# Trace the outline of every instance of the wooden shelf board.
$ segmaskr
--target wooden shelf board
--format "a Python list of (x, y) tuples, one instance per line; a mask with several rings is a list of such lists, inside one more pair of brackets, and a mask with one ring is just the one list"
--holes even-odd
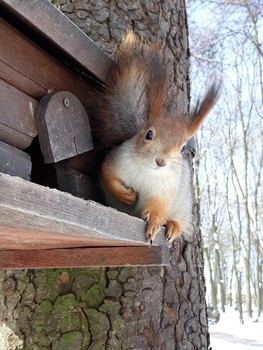
[[(73, 196), (67, 193), (41, 186), (22, 179), (5, 174), (0, 173), (0, 249), (16, 249), (25, 250), (59, 248), (64, 248), (104, 246), (147, 246), (149, 245), (145, 238), (145, 223), (141, 219), (133, 217), (92, 201), (87, 201)], [(152, 245), (169, 247), (165, 240), (163, 228)]]
[(103, 248), (85, 248), (63, 249), (41, 250), (31, 250), (27, 251), (13, 250), (8, 250), (0, 251), (0, 269), (22, 269), (26, 268), (30, 269), (51, 268), (70, 268), (97, 267), (134, 266), (155, 266), (160, 265), (165, 266), (169, 265), (169, 249), (164, 247), (109, 247)]

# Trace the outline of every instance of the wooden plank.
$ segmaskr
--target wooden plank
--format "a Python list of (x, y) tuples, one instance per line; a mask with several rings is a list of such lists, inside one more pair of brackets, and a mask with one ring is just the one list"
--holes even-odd
[(0, 37), (1, 41), (0, 50), (0, 77), (10, 84), (21, 90), (30, 96), (38, 100), (48, 93), (58, 91), (68, 91), (73, 93), (84, 105), (88, 105), (87, 97), (88, 91), (92, 89), (90, 85), (82, 79), (77, 74), (70, 71), (59, 63), (53, 58), (42, 50), (20, 33), (2, 19), (0, 19)]
[(18, 176), (26, 180), (30, 180), (32, 165), (30, 156), (26, 153), (19, 150), (11, 146), (0, 141), (0, 172), (12, 175)]
[(85, 199), (94, 199), (93, 190), (93, 185), (90, 177), (84, 174), (77, 170), (58, 165), (56, 165), (56, 169), (58, 188), (59, 190), (70, 193), (75, 196)]
[[(108, 207), (104, 206), (92, 201), (86, 201), (55, 189), (50, 189), (24, 180), (19, 178), (0, 173), (0, 249), (10, 249), (16, 245), (20, 249), (35, 249), (33, 245), (40, 244), (44, 247), (52, 247), (52, 239), (58, 238), (55, 242), (55, 247), (63, 247), (66, 235), (72, 247), (89, 246), (121, 246), (128, 245), (136, 246), (148, 246), (145, 237), (145, 223), (141, 219), (130, 216)], [(154, 245), (162, 245), (167, 246), (163, 228), (154, 242)], [(15, 234), (11, 237), (12, 229)], [(21, 233), (16, 235), (16, 230)], [(22, 234), (26, 234), (24, 238)]]
[(33, 139), (37, 134), (35, 125), (34, 116), (37, 104), (36, 100), (26, 94), (15, 88), (11, 85), (0, 79), (0, 92), (1, 90), (0, 99), (0, 140), (20, 149), (24, 149), (30, 145)]
[[(16, 250), (34, 250), (60, 248), (68, 248), (92, 246), (101, 246), (100, 239), (93, 238), (93, 240), (87, 239), (88, 235), (87, 231), (84, 235), (72, 234), (69, 232), (65, 234), (61, 232), (57, 232), (55, 227), (53, 232), (48, 226), (47, 230), (44, 226), (46, 221), (50, 226), (50, 221), (44, 219), (41, 222), (42, 228), (38, 228), (28, 225), (28, 218), (24, 226), (25, 227), (18, 226), (23, 224), (18, 222), (18, 220), (13, 224), (16, 226), (11, 226), (9, 221), (7, 226), (2, 221), (0, 224), (0, 249), (7, 250), (13, 249)], [(9, 212), (13, 219), (17, 215), (22, 215), (18, 210), (11, 211), (0, 208), (0, 216), (5, 217)], [(120, 244), (114, 243), (115, 246)], [(55, 226), (54, 221), (52, 226)], [(74, 233), (77, 232), (75, 228)]]
[(45, 163), (52, 163), (61, 161), (83, 153), (93, 149), (93, 145), (89, 120), (84, 108), (80, 102), (71, 92), (61, 91), (56, 93), (46, 95), (39, 102), (35, 117), (38, 133), (40, 145), (44, 158)]
[(61, 162), (63, 166), (77, 170), (83, 173), (91, 176), (95, 178), (99, 177), (100, 170), (98, 166), (94, 166), (94, 164), (99, 164), (101, 161), (101, 156), (100, 152), (96, 149), (93, 149), (93, 150), (76, 156), (68, 159), (62, 162)]
[(87, 69), (104, 82), (108, 73), (108, 71), (113, 62), (105, 53), (70, 20), (52, 4), (47, 0), (32, 0), (28, 1), (14, 0), (2, 0), (2, 4), (6, 6), (11, 11), (35, 30), (39, 32), (74, 60), (85, 69)]
[(36, 250), (21, 251), (19, 250), (12, 250), (0, 251), (0, 269), (22, 269), (27, 268), (31, 269), (46, 268), (68, 268), (73, 267), (77, 268), (86, 267), (105, 267), (128, 266), (169, 266), (169, 249), (162, 247), (151, 247), (150, 249), (147, 247), (106, 247), (104, 248), (92, 248), (70, 249)]
[[(40, 99), (43, 96), (48, 92), (46, 88), (43, 87), (39, 84), (35, 82), (30, 78), (24, 75), (23, 72), (20, 72), (1, 60), (1, 45), (0, 47), (0, 77), (4, 80), (12, 85), (18, 89), (22, 91), (36, 99)], [(1, 30), (1, 21), (0, 23), (0, 32)]]

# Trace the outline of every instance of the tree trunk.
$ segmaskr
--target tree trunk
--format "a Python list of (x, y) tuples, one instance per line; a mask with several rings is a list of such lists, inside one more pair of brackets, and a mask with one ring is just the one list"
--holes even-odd
[(217, 275), (219, 284), (220, 296), (221, 306), (222, 312), (225, 312), (225, 290), (224, 279), (222, 274), (221, 263), (219, 247), (216, 247), (215, 252), (215, 269), (217, 269)]
[[(202, 245), (197, 219), (197, 209), (195, 205), (195, 235), (187, 241), (182, 238), (178, 239), (171, 250), (171, 267), (132, 268), (72, 269), (61, 269), (18, 271), (1, 271), (1, 320), (21, 338), (15, 341), (24, 343), (19, 348), (29, 350), (65, 350), (104, 349), (115, 350), (119, 349), (204, 350), (209, 348), (209, 338), (206, 313)], [(83, 30), (101, 47), (111, 54), (127, 29), (133, 29), (135, 33), (143, 36), (146, 41), (158, 41), (166, 51), (170, 60), (171, 74), (171, 89), (176, 113), (187, 114), (189, 102), (189, 68), (187, 20), (184, 0), (149, 1), (143, 0), (139, 1), (79, 0), (73, 1), (59, 0), (55, 3)], [(8, 338), (9, 345), (8, 349), (15, 349)]]
[(204, 250), (205, 255), (208, 266), (209, 271), (209, 275), (211, 292), (210, 291), (211, 298), (211, 302), (214, 310), (218, 310), (217, 293), (217, 286), (213, 277), (213, 272), (210, 255), (207, 247), (205, 247)]
[[(232, 257), (233, 262), (232, 264), (233, 272), (235, 277), (236, 287), (236, 291), (235, 296), (236, 298), (235, 303), (237, 307), (239, 312), (239, 316), (240, 324), (244, 323), (243, 317), (242, 296), (241, 276), (239, 272), (238, 273), (237, 260), (237, 250), (241, 250), (238, 244), (235, 240), (234, 229), (233, 218), (231, 208), (229, 201), (229, 197), (230, 193), (229, 188), (229, 175), (226, 182), (227, 186), (226, 206), (228, 215), (229, 222), (230, 224), (229, 231), (231, 239)], [(240, 231), (241, 227), (239, 227), (239, 228), (239, 236), (241, 233)], [(232, 174), (232, 182), (233, 180), (233, 172)], [(233, 185), (234, 189), (236, 189), (234, 185), (234, 182)], [(236, 195), (237, 197), (237, 192)]]

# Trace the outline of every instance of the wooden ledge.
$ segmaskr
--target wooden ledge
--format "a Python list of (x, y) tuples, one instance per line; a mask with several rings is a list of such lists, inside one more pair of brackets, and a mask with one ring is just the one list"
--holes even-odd
[[(41, 249), (110, 246), (149, 246), (145, 239), (145, 223), (141, 219), (130, 216), (108, 207), (104, 206), (92, 201), (86, 201), (55, 189), (47, 188), (27, 181), (20, 178), (0, 173), (0, 250), (13, 249), (28, 250)], [(163, 246), (168, 247), (164, 235), (164, 230), (163, 228), (154, 241), (154, 246)]]
[(169, 249), (164, 247), (113, 247), (109, 248), (85, 248), (63, 249), (39, 250), (30, 250), (26, 251), (16, 250), (10, 250), (0, 251), (0, 269), (22, 269), (26, 268), (30, 269), (49, 268), (70, 268), (97, 267), (136, 266), (154, 266), (158, 265), (167, 266), (169, 265)]

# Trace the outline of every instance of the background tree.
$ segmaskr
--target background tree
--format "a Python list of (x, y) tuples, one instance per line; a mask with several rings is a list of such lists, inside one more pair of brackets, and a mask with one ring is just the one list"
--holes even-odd
[[(216, 70), (218, 76), (222, 76), (224, 83), (223, 94), (214, 112), (198, 137), (200, 157), (198, 168), (199, 176), (201, 216), (202, 220), (201, 225), (204, 236), (206, 249), (210, 250), (209, 261), (212, 270), (210, 274), (216, 275), (219, 270), (225, 271), (221, 278), (212, 280), (211, 290), (216, 289), (217, 284), (225, 285), (227, 298), (231, 301), (232, 287), (234, 287), (234, 305), (238, 307), (242, 323), (242, 294), (246, 305), (247, 316), (251, 319), (253, 304), (257, 309), (258, 316), (262, 311), (262, 241), (263, 237), (262, 224), (262, 179), (263, 133), (262, 98), (263, 84), (262, 66), (263, 62), (262, 47), (263, 6), (262, 1), (233, 0), (208, 2), (196, 0), (188, 1), (192, 58), (193, 82), (206, 81)], [(213, 304), (220, 302), (224, 311), (225, 298), (222, 292), (215, 295), (212, 293)], [(209, 183), (209, 191), (202, 190)], [(217, 257), (216, 251), (220, 251), (220, 261)], [(198, 91), (197, 83), (192, 91)], [(219, 250), (213, 250), (216, 243)], [(214, 212), (218, 215), (215, 221)]]
[[(168, 349), (206, 350), (209, 345), (205, 300), (205, 286), (203, 274), (203, 259), (200, 234), (196, 220), (195, 224), (196, 230), (195, 235), (187, 241), (178, 238), (171, 250), (171, 266), (162, 268), (121, 268), (9, 271), (1, 271), (1, 319), (22, 338), (25, 350), (112, 349)], [(78, 0), (74, 1), (58, 0), (55, 4), (63, 11), (102, 48), (111, 54), (127, 29), (133, 29), (135, 33), (141, 35), (149, 42), (158, 41), (169, 57), (171, 90), (175, 111), (181, 114), (187, 114), (189, 102), (189, 63), (186, 9), (184, 0), (172, 1), (140, 1)]]

